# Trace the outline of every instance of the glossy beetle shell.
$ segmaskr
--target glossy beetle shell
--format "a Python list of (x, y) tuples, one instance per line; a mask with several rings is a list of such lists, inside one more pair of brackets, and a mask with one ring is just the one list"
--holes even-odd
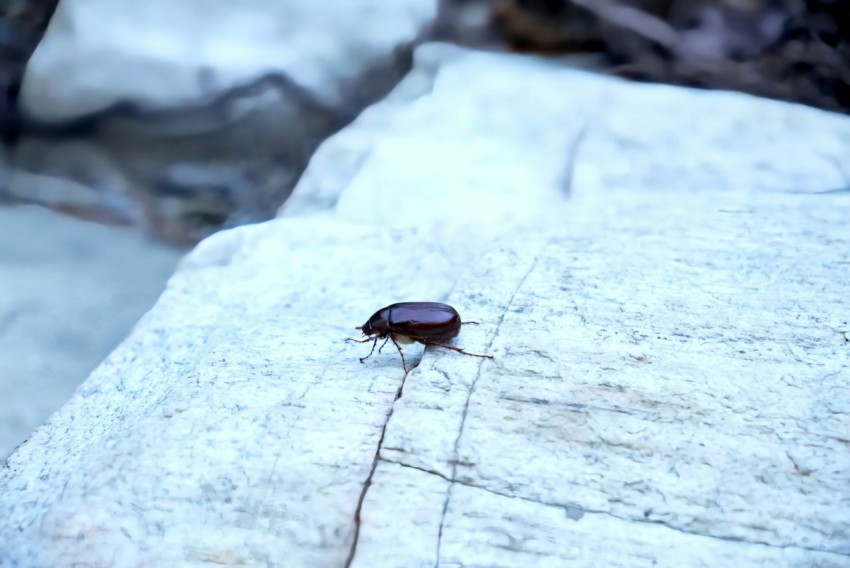
[[(432, 302), (402, 302), (385, 307), (373, 314), (365, 324), (356, 328), (368, 336), (362, 340), (351, 338), (345, 340), (360, 343), (372, 341), (372, 348), (369, 354), (360, 358), (361, 364), (372, 355), (379, 339), (385, 339), (378, 353), (390, 339), (399, 352), (405, 373), (409, 371), (403, 352), (399, 344), (419, 343), (451, 350), (468, 356), (491, 359), (491, 355), (471, 353), (460, 348), (444, 343), (458, 335), (463, 322), (455, 308), (445, 304)], [(464, 322), (468, 324), (476, 324), (479, 322)]]
[(361, 328), (364, 334), (369, 335), (377, 334), (380, 338), (390, 334), (407, 337), (414, 341), (419, 339), (446, 340), (456, 337), (459, 333), (461, 328), (461, 319), (459, 313), (451, 306), (435, 302), (402, 302), (385, 307), (373, 314)]

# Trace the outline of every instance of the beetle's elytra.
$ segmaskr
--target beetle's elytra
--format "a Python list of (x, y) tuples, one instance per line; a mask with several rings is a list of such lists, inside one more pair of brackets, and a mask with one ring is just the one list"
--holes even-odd
[(493, 358), (492, 356), (469, 353), (459, 348), (442, 343), (457, 336), (463, 323), (474, 324), (478, 322), (462, 322), (459, 313), (450, 305), (433, 302), (401, 302), (382, 308), (370, 317), (366, 323), (355, 328), (362, 331), (367, 337), (361, 340), (349, 338), (348, 341), (364, 343), (374, 338), (372, 349), (368, 355), (360, 359), (361, 363), (373, 354), (378, 340), (385, 339), (379, 350), (379, 354), (387, 341), (391, 340), (401, 355), (404, 371), (408, 372), (403, 352), (399, 344), (419, 343), (441, 347), (474, 357)]

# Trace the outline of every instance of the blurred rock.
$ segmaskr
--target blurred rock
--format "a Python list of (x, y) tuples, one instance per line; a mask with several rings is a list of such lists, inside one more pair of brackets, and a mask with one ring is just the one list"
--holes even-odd
[(500, 38), (491, 25), (491, 14), (494, 0), (438, 0), (438, 11), (432, 37), (437, 40), (463, 45), (480, 47), (486, 45), (491, 46), (496, 45)]
[[(604, 197), (606, 190), (640, 188), (673, 195), (717, 189), (815, 192), (848, 185), (850, 173), (844, 159), (850, 150), (850, 119), (815, 109), (729, 92), (706, 93), (662, 85), (645, 85), (578, 70), (557, 60), (472, 52), (444, 44), (429, 44), (416, 51), (416, 67), (389, 97), (363, 112), (353, 123), (320, 147), (282, 211), (284, 215), (305, 215), (333, 209), (348, 221), (370, 220), (384, 226), (420, 226), (461, 225), (470, 214), (490, 227), (534, 226), (562, 214), (551, 205), (566, 202), (577, 186), (586, 188), (577, 198)], [(422, 192), (434, 207), (423, 211), (417, 201), (396, 199), (399, 192)], [(515, 136), (487, 137), (488, 129), (499, 127)], [(515, 197), (519, 190), (526, 198), (518, 204)], [(416, 106), (406, 103), (419, 96)]]
[[(0, 461), (4, 458), (52, 413), (65, 402), (93, 368), (124, 339), (140, 316), (149, 309), (164, 287), (182, 253), (141, 236), (135, 231), (79, 221), (38, 207), (0, 207), (0, 370)], [(0, 552), (0, 566), (6, 560)]]
[(11, 168), (5, 188), (7, 196), (18, 203), (38, 204), (55, 210), (91, 220), (110, 224), (129, 225), (143, 221), (130, 195), (130, 186), (124, 175), (105, 151), (97, 145), (83, 140), (69, 140), (45, 144), (30, 139), (19, 142), (12, 151), (12, 159), (15, 167)]
[[(845, 566), (850, 556), (850, 513), (846, 506), (850, 402), (845, 283), (850, 279), (850, 195), (818, 192), (847, 179), (840, 162), (850, 151), (850, 118), (739, 94), (630, 83), (543, 60), (428, 45), (418, 51), (414, 71), (387, 97), (322, 145), (277, 220), (222, 232), (205, 240), (185, 259), (158, 303), (62, 409), (11, 457), (0, 473), (0, 538), (13, 565), (259, 565), (278, 566), (600, 565)], [(446, 300), (479, 326), (465, 326), (455, 345), (496, 356), (488, 361), (438, 349), (407, 348), (416, 369), (405, 376), (392, 349), (359, 364), (367, 346), (344, 342), (371, 312), (394, 300)], [(204, 186), (201, 178), (182, 173), (173, 177)]]
[[(266, 78), (278, 76), (277, 87), (284, 97), (304, 97), (338, 110), (353, 110), (352, 93), (360, 93), (360, 102), (368, 101), (393, 84), (405, 60), (403, 53), (433, 20), (435, 7), (430, 0), (406, 0), (388, 4), (366, 0), (319, 5), (298, 0), (219, 2), (188, 0), (178, 3), (159, 0), (141, 4), (125, 0), (61, 0), (47, 32), (28, 65), (22, 92), (22, 106), (31, 117), (60, 124), (125, 104), (127, 109), (171, 111), (200, 108), (237, 89), (250, 96), (238, 102), (242, 113), (247, 114), (262, 101), (262, 93), (249, 93)], [(362, 83), (364, 72), (382, 69), (387, 73), (373, 77), (374, 83)]]
[(172, 241), (183, 240), (194, 243), (204, 237), (204, 229), (211, 226), (225, 227), (252, 221), (235, 217), (236, 212), (244, 214), (251, 210), (261, 210), (273, 207), (274, 203), (264, 205), (259, 203), (261, 195), (255, 194), (253, 182), (236, 169), (210, 164), (176, 164), (168, 168), (150, 189), (150, 193), (139, 194), (139, 199), (157, 233)]
[[(384, 227), (417, 227), (438, 233), (460, 229), (489, 237), (514, 230), (557, 224), (569, 199), (573, 143), (585, 124), (580, 106), (593, 91), (602, 91), (611, 81), (539, 61), (481, 55), (448, 45), (429, 44), (417, 50), (415, 67), (390, 96), (362, 113), (353, 123), (318, 149), (288, 202), (280, 209), (283, 216), (301, 216), (333, 209), (340, 218), (354, 222), (368, 221)], [(558, 86), (569, 71), (580, 77), (568, 97), (543, 98), (538, 95)], [(424, 209), (416, 199), (398, 199), (399, 194), (428, 195), (429, 207)], [(560, 152), (541, 152), (531, 141), (535, 135), (549, 148), (560, 148)], [(536, 106), (536, 113), (504, 111), (512, 104), (518, 107)], [(486, 133), (493, 128), (516, 136), (489, 137)], [(477, 87), (473, 90), (468, 82), (474, 78)], [(525, 88), (518, 90), (516, 81), (521, 81)], [(519, 139), (528, 140), (529, 144), (516, 144)]]
[(17, 138), (19, 125), (18, 100), (25, 65), (39, 42), (55, 9), (58, 0), (6, 0), (0, 4), (0, 141), (6, 144), (13, 143)]
[[(31, 174), (49, 175), (30, 159), (34, 147), (58, 159), (69, 144), (88, 143), (118, 168), (130, 188), (122, 194), (138, 207), (124, 214), (131, 219), (143, 218), (150, 229), (171, 241), (193, 242), (222, 227), (269, 218), (288, 195), (318, 143), (354, 117), (366, 105), (383, 96), (410, 67), (410, 51), (432, 25), (437, 5), (431, 0), (378, 3), (368, 1), (315, 4), (298, 0), (223, 2), (138, 2), (107, 0), (61, 0), (43, 41), (28, 63), (19, 105), (26, 118), (23, 133), (28, 152), (12, 154), (12, 165)], [(185, 186), (186, 204), (161, 195), (174, 166), (200, 169), (210, 166), (208, 177), (224, 172), (227, 179), (238, 179), (226, 200), (211, 199), (204, 184)], [(96, 169), (83, 155), (65, 155), (66, 168)], [(109, 181), (97, 179), (90, 184), (109, 201), (114, 194)]]

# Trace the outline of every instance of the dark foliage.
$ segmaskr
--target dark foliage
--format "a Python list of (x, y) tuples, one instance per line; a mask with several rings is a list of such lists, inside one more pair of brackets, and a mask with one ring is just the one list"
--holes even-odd
[(540, 51), (603, 51), (617, 73), (635, 79), (711, 88), (730, 89), (814, 106), (840, 112), (850, 112), (850, 2), (839, 0), (495, 0), (492, 9), (493, 22), (511, 45), (518, 49)]

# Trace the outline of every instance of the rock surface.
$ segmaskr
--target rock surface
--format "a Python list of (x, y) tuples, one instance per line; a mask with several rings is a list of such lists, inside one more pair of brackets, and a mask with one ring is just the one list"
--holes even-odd
[[(812, 193), (846, 184), (838, 160), (850, 150), (850, 119), (740, 95), (627, 84), (533, 59), (470, 52), (433, 45), (419, 51), (416, 70), (388, 97), (322, 146), (277, 221), (223, 232), (206, 240), (186, 259), (157, 305), (58, 413), (11, 457), (0, 477), (0, 534), (10, 565), (313, 565), (317, 566), (626, 565), (846, 566), (850, 558), (850, 441), (850, 348), (845, 283), (850, 281), (850, 193)], [(410, 360), (422, 363), (405, 377), (393, 349), (358, 363), (370, 346), (343, 342), (377, 307), (403, 299), (446, 300), (480, 325), (465, 328), (455, 344), (496, 358), (486, 361), (443, 350), (408, 348)]]
[[(810, 203), (818, 197), (765, 200), (692, 196), (673, 204), (645, 195), (637, 202), (622, 196), (617, 210), (541, 242), (490, 251), (458, 281), (451, 301), (477, 304), (476, 317), (488, 323), (486, 346), (496, 362), (455, 361), (446, 356), (428, 358), (406, 381), (381, 444), (379, 472), (419, 485), (422, 475), (444, 478), (444, 511), (411, 511), (417, 523), (426, 518), (444, 528), (422, 563), (527, 565), (539, 553), (551, 554), (554, 566), (581, 559), (615, 565), (622, 557), (648, 554), (663, 566), (741, 558), (777, 565), (789, 560), (844, 565), (850, 552), (850, 514), (840, 502), (850, 488), (847, 428), (850, 417), (850, 354), (843, 286), (833, 284), (847, 280), (850, 197)], [(387, 495), (362, 511), (363, 538), (385, 541), (400, 529), (398, 514), (390, 527), (372, 526), (370, 514), (383, 515), (394, 499)], [(361, 565), (395, 565), (400, 558), (376, 561), (366, 554)], [(602, 541), (584, 544), (594, 530), (582, 525), (586, 515)], [(630, 534), (623, 521), (655, 526)], [(642, 212), (647, 205), (664, 216)]]
[[(567, 68), (561, 61), (472, 52), (442, 44), (428, 44), (416, 51), (416, 67), (388, 98), (364, 111), (351, 125), (317, 150), (309, 167), (281, 211), (287, 215), (302, 215), (332, 209), (345, 219), (404, 226), (443, 223), (472, 224), (484, 220), (500, 223), (517, 216), (523, 225), (541, 223), (540, 211), (558, 217), (566, 197), (609, 201), (608, 192), (617, 189), (672, 193), (763, 190), (813, 192), (850, 186), (850, 168), (845, 165), (850, 121), (834, 114), (733, 93), (686, 90), (662, 85), (636, 84)], [(427, 196), (432, 205), (424, 209), (417, 198), (397, 199), (410, 193)], [(411, 172), (401, 179), (399, 171)]]
[(0, 460), (4, 458), (52, 413), (68, 400), (76, 388), (101, 361), (124, 339), (140, 316), (153, 305), (175, 267), (182, 253), (130, 231), (87, 223), (35, 207), (0, 207)]

